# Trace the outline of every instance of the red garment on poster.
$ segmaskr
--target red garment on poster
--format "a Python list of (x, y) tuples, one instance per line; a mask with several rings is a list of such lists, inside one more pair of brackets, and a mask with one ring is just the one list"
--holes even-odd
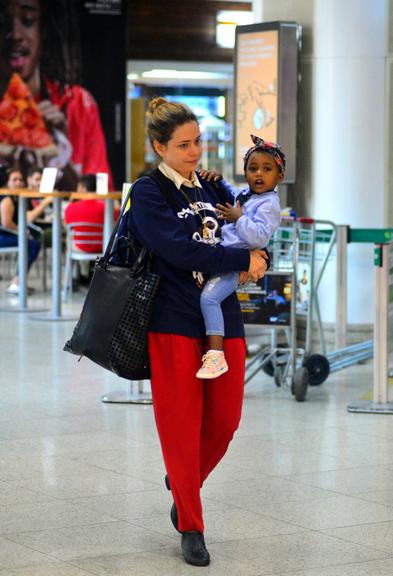
[[(78, 222), (86, 222), (91, 223), (104, 224), (105, 202), (100, 200), (92, 199), (90, 200), (83, 200), (70, 203), (66, 208), (64, 216), (65, 223), (68, 224)], [(90, 253), (101, 253), (103, 248), (101, 239), (102, 229), (101, 227), (93, 228), (80, 226), (77, 230), (91, 232), (100, 232), (100, 236), (94, 237), (96, 236), (89, 237), (89, 242), (97, 240), (97, 243), (84, 243), (82, 237), (80, 242), (76, 242), (76, 247), (80, 250)], [(116, 209), (114, 211), (114, 217), (116, 221), (120, 211)]]
[(46, 81), (47, 89), (51, 102), (65, 112), (67, 119), (67, 136), (73, 148), (72, 157), (72, 162), (80, 174), (103, 172), (107, 173), (109, 190), (113, 190), (113, 179), (107, 157), (106, 144), (97, 104), (91, 94), (85, 89), (78, 85), (68, 86), (62, 92), (58, 83)]

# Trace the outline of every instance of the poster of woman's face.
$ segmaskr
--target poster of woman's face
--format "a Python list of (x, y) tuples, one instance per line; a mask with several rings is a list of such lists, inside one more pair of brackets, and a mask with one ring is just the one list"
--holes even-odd
[(0, 38), (1, 48), (1, 76), (5, 78), (9, 77), (12, 72), (18, 72), (26, 83), (30, 83), (38, 71), (40, 55), (40, 0), (9, 0), (6, 4), (6, 6), (2, 16)]
[[(0, 164), (15, 165), (25, 172), (32, 164), (41, 167), (54, 166), (59, 170), (60, 188), (75, 189), (78, 178), (85, 173), (108, 172), (110, 185), (114, 188), (111, 163), (116, 164), (114, 178), (121, 183), (124, 177), (125, 144), (113, 135), (114, 106), (124, 108), (125, 74), (119, 75), (118, 68), (112, 65), (110, 51), (96, 50), (93, 55), (90, 48), (102, 45), (102, 30), (109, 30), (105, 46), (114, 46), (117, 57), (120, 48), (124, 55), (124, 69), (126, 57), (125, 37), (126, 3), (108, 0), (103, 11), (96, 9), (103, 4), (99, 0), (86, 2), (75, 0), (0, 0)], [(39, 149), (37, 137), (31, 137), (32, 126), (26, 125), (25, 118), (31, 122), (33, 114), (12, 114), (11, 110), (24, 108), (22, 104), (11, 107), (12, 96), (25, 94), (27, 87), (28, 95), (24, 100), (31, 102), (31, 108), (36, 108), (51, 139), (51, 146)], [(105, 85), (102, 89), (102, 73), (105, 69)], [(121, 165), (114, 159), (119, 153), (122, 160)], [(13, 87), (10, 101), (10, 81)]]

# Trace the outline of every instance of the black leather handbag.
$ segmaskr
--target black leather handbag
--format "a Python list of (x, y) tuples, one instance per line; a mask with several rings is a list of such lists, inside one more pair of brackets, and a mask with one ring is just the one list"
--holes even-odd
[[(79, 356), (84, 356), (121, 377), (131, 380), (148, 379), (150, 375), (147, 341), (147, 333), (155, 296), (159, 285), (159, 276), (151, 271), (152, 254), (128, 234), (118, 237), (118, 229), (127, 229), (124, 223), (129, 213), (125, 213), (126, 201), (103, 257), (96, 262), (94, 273), (79, 320), (70, 339), (65, 343), (64, 350)], [(123, 252), (127, 251), (127, 257), (119, 258), (119, 245)], [(117, 248), (113, 251), (113, 246), (116, 241)]]

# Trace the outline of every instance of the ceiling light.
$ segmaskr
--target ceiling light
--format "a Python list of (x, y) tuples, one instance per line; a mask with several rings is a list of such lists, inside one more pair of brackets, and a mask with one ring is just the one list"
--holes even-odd
[(253, 11), (243, 11), (225, 10), (217, 12), (216, 23), (216, 42), (218, 46), (226, 48), (233, 48), (235, 44), (235, 31), (237, 25), (242, 25), (253, 24), (255, 20)]
[(214, 79), (227, 78), (228, 74), (212, 72), (194, 71), (167, 69), (153, 69), (142, 73), (142, 76), (146, 78), (159, 78), (182, 79), (198, 79), (203, 80)]

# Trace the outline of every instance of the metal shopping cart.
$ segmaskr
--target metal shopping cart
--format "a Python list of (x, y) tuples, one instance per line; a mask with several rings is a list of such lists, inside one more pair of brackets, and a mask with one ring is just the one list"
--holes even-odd
[[(269, 346), (263, 346), (246, 365), (246, 384), (262, 369), (266, 366), (271, 367), (276, 385), (290, 388), (296, 399), (301, 402), (306, 398), (309, 378), (307, 369), (303, 366), (304, 350), (296, 346), (296, 296), (298, 249), (298, 229), (295, 221), (291, 219), (276, 232), (271, 248), (271, 269), (266, 273), (265, 277), (257, 282), (240, 287), (237, 292), (245, 324), (251, 324), (259, 328), (271, 330), (271, 342)], [(279, 333), (284, 334), (284, 345), (278, 345)]]
[[(238, 296), (241, 306), (245, 323), (271, 330), (271, 341), (269, 346), (262, 346), (246, 365), (246, 384), (261, 370), (274, 377), (276, 385), (290, 388), (297, 401), (305, 401), (309, 384), (314, 385), (321, 384), (329, 375), (329, 363), (325, 355), (325, 345), (319, 308), (318, 295), (318, 288), (335, 243), (336, 232), (334, 223), (307, 219), (283, 218), (281, 225), (275, 234), (269, 247), (271, 256), (271, 267), (263, 280), (238, 289)], [(307, 316), (305, 348), (298, 348), (297, 343), (297, 335), (296, 320), (298, 313)], [(312, 353), (312, 327), (314, 310), (316, 314), (322, 354)], [(280, 334), (284, 334), (284, 344), (279, 342)], [(315, 265), (318, 260), (318, 271)]]
[[(299, 231), (299, 261), (306, 273), (308, 268), (309, 279), (305, 284), (309, 286), (305, 301), (302, 294), (304, 275), (299, 279), (298, 290), (298, 302), (297, 309), (299, 314), (306, 314), (306, 325), (305, 348), (304, 366), (308, 369), (310, 386), (319, 385), (326, 380), (330, 372), (330, 365), (326, 349), (326, 345), (319, 304), (318, 291), (328, 263), (332, 257), (337, 238), (337, 227), (333, 222), (326, 220), (316, 220), (309, 218), (298, 218), (297, 224)], [(314, 316), (316, 319), (319, 341), (320, 354), (313, 351), (313, 326)]]

